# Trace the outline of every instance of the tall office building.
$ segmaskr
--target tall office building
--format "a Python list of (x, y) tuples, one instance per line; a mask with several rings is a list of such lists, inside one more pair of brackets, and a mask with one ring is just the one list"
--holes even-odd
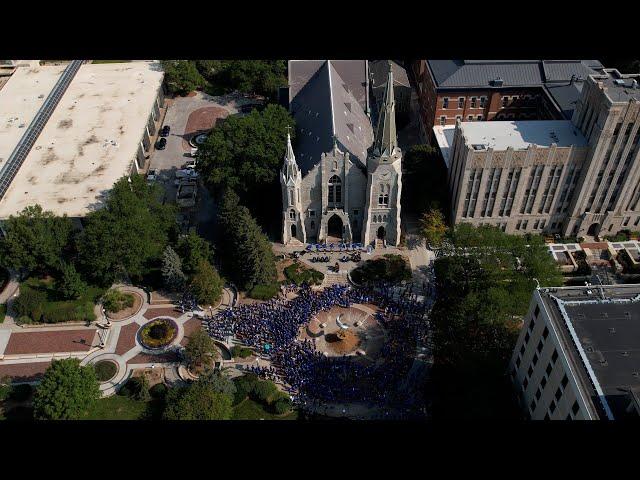
[(588, 76), (571, 120), (551, 120), (500, 122), (460, 122), (450, 127), (434, 127), (434, 132), (449, 171), (449, 189), (451, 197), (451, 217), (455, 223), (489, 224), (498, 226), (508, 233), (555, 233), (578, 236), (612, 234), (626, 228), (633, 229), (640, 226), (640, 100), (639, 75), (623, 75), (613, 69), (604, 69), (602, 74)]

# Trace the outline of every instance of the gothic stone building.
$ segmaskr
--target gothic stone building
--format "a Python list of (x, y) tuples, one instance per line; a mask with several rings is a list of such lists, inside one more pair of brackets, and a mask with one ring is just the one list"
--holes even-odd
[(624, 75), (614, 69), (604, 69), (601, 73), (588, 76), (571, 120), (498, 122), (457, 122), (450, 148), (443, 142), (443, 155), (448, 156), (449, 186), (452, 202), (452, 218), (454, 223), (493, 224), (510, 233), (556, 233), (564, 235), (595, 236), (612, 235), (623, 229), (638, 230), (640, 225), (640, 75)]
[[(366, 60), (325, 61), (289, 61), (289, 108), (296, 121), (297, 137), (295, 153), (289, 136), (281, 176), (283, 211), (283, 243), (298, 242), (360, 242), (368, 246), (380, 238), (390, 245), (398, 245), (400, 237), (401, 152), (397, 144), (393, 88), (386, 88), (384, 104), (379, 114), (375, 136), (370, 119), (368, 65)], [(387, 85), (393, 85), (393, 74), (390, 69)]]

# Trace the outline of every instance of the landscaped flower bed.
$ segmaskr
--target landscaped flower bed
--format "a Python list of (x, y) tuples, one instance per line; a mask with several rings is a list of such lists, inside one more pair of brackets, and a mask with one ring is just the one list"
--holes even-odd
[(177, 325), (173, 320), (166, 318), (158, 318), (144, 325), (139, 331), (139, 341), (145, 348), (152, 349), (158, 349), (166, 346), (173, 342), (177, 335), (178, 331)]

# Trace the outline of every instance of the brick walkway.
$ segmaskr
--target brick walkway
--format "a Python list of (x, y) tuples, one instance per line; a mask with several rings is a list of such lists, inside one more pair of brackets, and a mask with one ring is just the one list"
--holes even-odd
[(135, 336), (140, 326), (136, 322), (126, 325), (121, 328), (116, 347), (115, 352), (116, 354), (121, 355), (127, 352), (132, 349), (135, 345)]
[(169, 308), (150, 308), (145, 311), (143, 315), (145, 319), (151, 319), (162, 316), (170, 317), (175, 319), (179, 317), (183, 314), (174, 307)]
[(96, 329), (85, 329), (81, 330), (74, 330), (14, 333), (10, 337), (6, 348), (4, 352), (5, 355), (30, 354), (65, 352), (87, 351), (91, 349), (93, 345), (96, 332)]
[(37, 362), (35, 363), (5, 364), (0, 365), (0, 378), (6, 376), (11, 377), (14, 382), (30, 382), (39, 380), (47, 369), (51, 362)]
[(188, 343), (190, 335), (191, 335), (201, 328), (201, 320), (196, 318), (192, 318), (183, 324), (184, 332), (184, 336), (180, 343), (183, 347)]

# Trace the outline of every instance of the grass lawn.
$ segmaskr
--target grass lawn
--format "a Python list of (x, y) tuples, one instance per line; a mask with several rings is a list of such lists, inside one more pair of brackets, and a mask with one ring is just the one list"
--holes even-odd
[(84, 420), (134, 420), (141, 419), (146, 412), (148, 407), (148, 402), (144, 402), (119, 395), (112, 395), (114, 396), (99, 399), (94, 406), (80, 418)]
[(26, 288), (39, 291), (45, 294), (46, 300), (42, 307), (42, 312), (44, 323), (53, 323), (78, 320), (95, 321), (95, 315), (93, 311), (94, 305), (99, 298), (104, 293), (104, 289), (96, 286), (89, 286), (80, 298), (76, 300), (65, 300), (61, 298), (54, 279), (50, 277), (41, 279), (41, 278), (30, 277), (21, 284), (21, 290)]
[(281, 416), (267, 412), (262, 405), (248, 398), (247, 398), (234, 407), (232, 420), (258, 420), (262, 419), (267, 420), (295, 420), (298, 418), (298, 414), (295, 410)]

